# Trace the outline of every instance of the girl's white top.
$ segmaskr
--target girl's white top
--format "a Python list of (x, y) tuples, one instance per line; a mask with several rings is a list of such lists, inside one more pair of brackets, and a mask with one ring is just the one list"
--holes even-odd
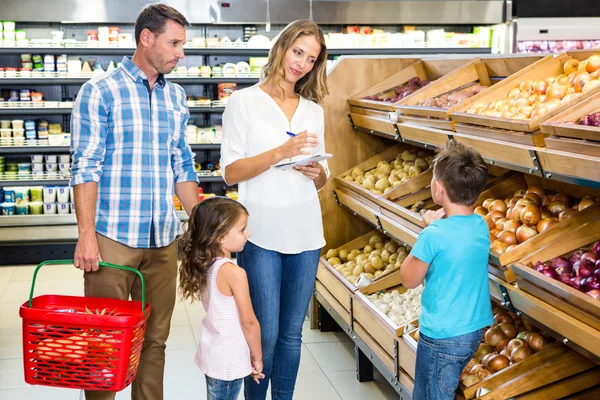
[(206, 313), (201, 325), (202, 329), (201, 338), (195, 358), (195, 362), (205, 375), (220, 380), (231, 381), (248, 376), (252, 371), (249, 347), (242, 330), (238, 308), (233, 296), (225, 296), (218, 290), (216, 281), (218, 273), (223, 264), (234, 262), (227, 258), (218, 258), (210, 268), (207, 279), (207, 284), (201, 295), (201, 300)]
[[(257, 246), (282, 253), (295, 254), (308, 250), (320, 249), (325, 245), (320, 204), (314, 182), (299, 172), (294, 170), (284, 171), (271, 168), (265, 172), (254, 178), (239, 184), (239, 200), (249, 211), (248, 229), (251, 235), (249, 240)], [(301, 97), (297, 109), (290, 122), (283, 111), (271, 96), (256, 85), (245, 89), (234, 92), (228, 100), (223, 117), (223, 139), (220, 164), (223, 177), (227, 180), (224, 168), (238, 160), (255, 156), (284, 144), (290, 137), (286, 131), (297, 134), (305, 130), (318, 136), (320, 145), (312, 150), (313, 155), (325, 153), (324, 136), (324, 115), (322, 107), (314, 102)], [(321, 164), (329, 177), (328, 161), (320, 161)]]

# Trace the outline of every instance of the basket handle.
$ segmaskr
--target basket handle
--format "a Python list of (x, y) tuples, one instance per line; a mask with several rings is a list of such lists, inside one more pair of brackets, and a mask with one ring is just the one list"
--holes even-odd
[[(145, 302), (145, 281), (142, 273), (138, 270), (130, 267), (113, 264), (105, 262), (99, 262), (99, 266), (113, 268), (136, 273), (140, 279), (141, 283), (141, 294), (142, 312), (144, 312)], [(75, 260), (49, 260), (41, 263), (37, 266), (34, 272), (30, 293), (28, 304), (28, 307), (31, 308), (35, 284), (37, 275), (40, 268), (46, 265), (59, 265), (72, 264)]]

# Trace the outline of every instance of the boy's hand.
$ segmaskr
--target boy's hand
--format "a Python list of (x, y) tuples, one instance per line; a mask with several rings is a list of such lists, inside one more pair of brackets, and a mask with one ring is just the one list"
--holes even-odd
[(439, 220), (445, 217), (446, 214), (443, 208), (441, 208), (437, 211), (427, 210), (423, 216), (423, 226), (426, 227), (429, 225), (434, 221)]
[(255, 360), (257, 361), (252, 361), (252, 367), (253, 369), (251, 373), (251, 376), (256, 383), (259, 384), (259, 379), (263, 379), (266, 377), (265, 376), (262, 372), (263, 368), (263, 364), (261, 360)]

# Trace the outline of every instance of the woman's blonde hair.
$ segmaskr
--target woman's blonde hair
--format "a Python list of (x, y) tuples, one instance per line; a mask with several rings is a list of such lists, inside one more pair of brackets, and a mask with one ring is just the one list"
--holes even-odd
[(295, 92), (305, 98), (319, 103), (328, 92), (326, 80), (326, 72), (327, 50), (323, 33), (317, 24), (309, 20), (297, 20), (286, 26), (279, 36), (269, 53), (269, 60), (262, 70), (262, 77), (264, 81), (272, 79), (281, 87), (281, 82), (285, 76), (283, 62), (287, 51), (291, 47), (298, 37), (306, 35), (314, 36), (321, 46), (321, 49), (313, 68), (310, 72), (298, 81), (295, 86)]

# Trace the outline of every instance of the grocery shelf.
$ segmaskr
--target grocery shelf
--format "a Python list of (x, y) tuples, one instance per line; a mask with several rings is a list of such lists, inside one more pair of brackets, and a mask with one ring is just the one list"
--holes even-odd
[(193, 151), (200, 150), (198, 151), (205, 150), (220, 150), (222, 144), (218, 143), (194, 143), (189, 145)]
[[(353, 55), (397, 55), (420, 54), (491, 54), (491, 48), (466, 48), (458, 47), (454, 48), (450, 47), (432, 48), (408, 48), (345, 48), (347, 49), (336, 48), (328, 49), (328, 56)], [(0, 55), (24, 53), (43, 54), (91, 55), (133, 55), (135, 48), (115, 47), (104, 48), (98, 47), (0, 47)], [(189, 47), (184, 49), (185, 55), (192, 55), (233, 56), (252, 56), (267, 57), (270, 49), (254, 49), (243, 47), (213, 48), (197, 48)]]
[(33, 115), (31, 114), (40, 115), (66, 115), (71, 114), (73, 108), (69, 107), (9, 107), (0, 107), (0, 115)]
[(77, 224), (76, 215), (74, 214), (43, 214), (41, 215), (24, 215), (2, 216), (0, 218), (0, 227), (4, 228), (7, 227), (18, 226), (22, 227), (27, 226), (68, 225), (72, 225)]
[(222, 176), (208, 176), (199, 174), (198, 177), (198, 182), (201, 183), (225, 183), (225, 182)]
[(69, 185), (69, 179), (20, 179), (16, 180), (0, 180), (0, 186), (65, 186)]
[(0, 154), (47, 154), (62, 153), (66, 153), (70, 152), (70, 146), (53, 146), (47, 145), (38, 146), (28, 145), (26, 146), (0, 146)]
[[(31, 78), (0, 78), (0, 86), (11, 85), (79, 85), (84, 83), (91, 79), (91, 77), (65, 77), (58, 78), (50, 77), (46, 78), (42, 77), (33, 77)], [(254, 84), (258, 82), (260, 78), (248, 77), (220, 77), (208, 78), (191, 76), (187, 77), (180, 76), (172, 77), (167, 76), (167, 79), (172, 82), (180, 84), (211, 84), (226, 83), (249, 84)]]

